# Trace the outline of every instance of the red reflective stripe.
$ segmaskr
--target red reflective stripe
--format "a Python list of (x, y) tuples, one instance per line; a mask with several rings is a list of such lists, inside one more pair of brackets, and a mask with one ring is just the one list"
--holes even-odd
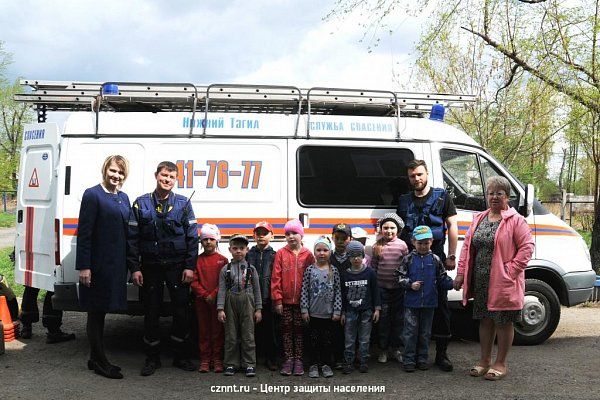
[(27, 207), (26, 212), (26, 220), (25, 255), (25, 272), (24, 281), (26, 286), (32, 286), (33, 266), (33, 247), (34, 207)]

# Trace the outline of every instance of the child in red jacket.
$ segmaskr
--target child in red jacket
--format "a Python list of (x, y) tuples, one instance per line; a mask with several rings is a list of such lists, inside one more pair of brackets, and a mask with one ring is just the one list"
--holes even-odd
[(287, 222), (284, 227), (287, 245), (278, 251), (275, 256), (271, 281), (271, 297), (277, 313), (282, 315), (281, 327), (283, 340), (284, 360), (280, 373), (287, 376), (292, 375), (304, 375), (302, 358), (303, 348), (303, 324), (300, 309), (300, 300), (303, 275), (306, 268), (316, 262), (313, 254), (306, 248), (302, 246), (302, 238), (304, 234), (302, 223), (295, 219)]
[(228, 263), (228, 259), (218, 252), (218, 242), (220, 238), (220, 231), (216, 225), (204, 224), (201, 229), (200, 241), (204, 251), (198, 257), (191, 288), (195, 296), (194, 303), (198, 321), (199, 337), (200, 365), (199, 372), (204, 373), (208, 372), (212, 363), (215, 373), (223, 373), (223, 363), (222, 354), (224, 342), (224, 327), (217, 319), (216, 301), (219, 285), (219, 274), (222, 268)]

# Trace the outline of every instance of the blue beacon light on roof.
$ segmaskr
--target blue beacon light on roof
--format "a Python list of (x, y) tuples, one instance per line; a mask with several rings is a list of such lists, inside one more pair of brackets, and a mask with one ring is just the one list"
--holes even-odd
[(434, 104), (431, 109), (430, 118), (432, 120), (438, 121), (442, 121), (444, 120), (445, 110), (444, 106), (441, 104)]
[(117, 95), (119, 94), (119, 90), (118, 85), (114, 84), (107, 83), (102, 86), (102, 94), (107, 95)]

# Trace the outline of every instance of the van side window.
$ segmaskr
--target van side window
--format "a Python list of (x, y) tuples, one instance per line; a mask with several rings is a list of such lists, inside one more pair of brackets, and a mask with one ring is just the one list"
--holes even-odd
[(372, 207), (391, 208), (397, 205), (399, 195), (409, 192), (409, 184), (406, 173), (406, 164), (415, 157), (413, 152), (407, 149), (324, 146), (307, 145), (300, 147), (297, 153), (298, 169), (298, 201), (302, 206), (325, 207)]
[[(492, 163), (483, 156), (458, 150), (442, 149), (440, 152), (445, 188), (453, 194), (456, 207), (465, 210), (482, 211), (487, 208), (484, 192), (486, 185), (487, 179), (493, 176), (504, 176)], [(519, 204), (518, 195), (518, 191), (512, 186), (509, 202), (511, 206), (515, 207)]]
[(445, 188), (454, 195), (454, 202), (457, 208), (466, 210), (481, 211), (486, 209), (486, 205), (484, 193), (484, 187), (480, 171), (478, 159), (476, 154), (457, 150), (443, 149), (440, 152), (441, 163)]

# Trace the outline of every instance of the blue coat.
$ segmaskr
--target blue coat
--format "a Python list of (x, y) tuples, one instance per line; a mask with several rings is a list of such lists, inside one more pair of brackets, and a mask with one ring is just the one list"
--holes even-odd
[(127, 297), (126, 288), (127, 276), (126, 257), (127, 235), (127, 225), (130, 212), (130, 204), (128, 196), (123, 192), (113, 194), (105, 192), (100, 184), (85, 190), (82, 199), (78, 223), (76, 257), (76, 270), (91, 269), (91, 283), (90, 288), (79, 284), (79, 300), (81, 308), (86, 311), (100, 311), (109, 312), (127, 309)]
[[(424, 255), (419, 254), (414, 250), (405, 256), (398, 270), (399, 280), (400, 286), (406, 290), (404, 298), (404, 306), (410, 308), (437, 308), (438, 304), (438, 290), (450, 290), (453, 286), (453, 281), (447, 274), (443, 264), (439, 257), (430, 252)], [(422, 281), (421, 288), (417, 291), (412, 290), (411, 285), (417, 281)]]

